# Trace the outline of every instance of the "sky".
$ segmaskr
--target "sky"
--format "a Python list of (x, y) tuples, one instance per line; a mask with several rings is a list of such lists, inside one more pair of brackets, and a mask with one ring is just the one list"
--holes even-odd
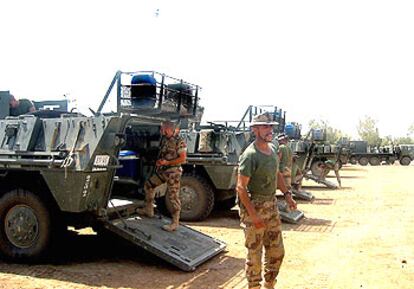
[(409, 126), (414, 124), (413, 104), (414, 84), (414, 1), (351, 0), (345, 1), (275, 1), (224, 1), (126, 0), (18, 1), (0, 0), (0, 90), (9, 90), (18, 98), (29, 98), (35, 100), (60, 99), (65, 95), (82, 113), (88, 113), (88, 107), (96, 110), (116, 71), (156, 70), (202, 86), (201, 103), (205, 108), (204, 121), (240, 119), (248, 105), (275, 105), (287, 111), (287, 120), (302, 123), (304, 130), (311, 119), (320, 119), (356, 138), (358, 121), (368, 115), (376, 120), (380, 135), (406, 136)]

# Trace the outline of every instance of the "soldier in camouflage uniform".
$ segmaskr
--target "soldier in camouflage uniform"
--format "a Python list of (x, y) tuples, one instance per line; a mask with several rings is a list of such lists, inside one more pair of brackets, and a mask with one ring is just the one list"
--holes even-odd
[(168, 225), (163, 226), (163, 229), (169, 231), (175, 231), (179, 224), (179, 219), (181, 208), (181, 203), (179, 198), (180, 186), (180, 182), (182, 171), (181, 165), (186, 162), (186, 145), (184, 141), (178, 134), (174, 123), (170, 122), (164, 122), (161, 127), (161, 134), (164, 136), (160, 146), (160, 154), (159, 158), (156, 162), (156, 169), (154, 174), (145, 182), (144, 187), (146, 202), (145, 208), (138, 211), (139, 213), (144, 214), (150, 217), (154, 217), (154, 203), (155, 193), (154, 189), (161, 184), (166, 183), (167, 187), (166, 197), (169, 198), (172, 205), (172, 223)]
[(334, 172), (336, 176), (339, 187), (340, 189), (341, 187), (341, 178), (339, 174), (340, 166), (340, 165), (339, 161), (334, 162), (336, 161), (330, 160), (329, 159), (327, 160), (319, 165), (319, 166), (322, 171), (322, 172), (319, 179), (324, 180), (328, 174), (329, 174), (330, 170), (334, 170)]
[(296, 209), (296, 202), (292, 199), (291, 192), (286, 188), (282, 175), (278, 170), (279, 164), (277, 149), (271, 142), (273, 138), (273, 126), (278, 123), (272, 121), (271, 115), (263, 114), (255, 117), (252, 124), (252, 130), (255, 135), (255, 141), (249, 145), (240, 157), (237, 190), (239, 201), (241, 225), (244, 229), (245, 235), (245, 245), (247, 249), (246, 268), (246, 274), (249, 288), (260, 288), (260, 283), (262, 280), (262, 251), (264, 246), (264, 270), (265, 288), (274, 288), (276, 280), (284, 255), (284, 249), (281, 231), (281, 222), (277, 208), (276, 189), (278, 188), (284, 193), (286, 201), (292, 210)]
[(293, 154), (292, 158), (292, 162), (291, 181), (292, 187), (297, 191), (301, 191), (302, 187), (303, 173), (300, 167), (299, 168), (298, 160), (299, 156), (297, 154)]
[(292, 177), (291, 173), (292, 171), (292, 151), (288, 144), (288, 136), (283, 133), (278, 136), (279, 148), (279, 157), (280, 159), (279, 170), (282, 174), (285, 182), (285, 184), (289, 190), (291, 189)]

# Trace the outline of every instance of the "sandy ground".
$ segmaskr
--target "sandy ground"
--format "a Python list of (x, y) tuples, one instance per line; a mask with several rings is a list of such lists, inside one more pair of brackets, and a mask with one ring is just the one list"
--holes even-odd
[[(340, 190), (330, 190), (310, 182), (306, 183), (307, 189), (317, 197), (313, 202), (299, 202), (299, 208), (305, 212), (306, 218), (296, 225), (283, 224), (283, 235), (285, 243), (286, 255), (278, 280), (278, 288), (388, 288), (414, 288), (414, 190), (412, 186), (414, 175), (414, 166), (405, 167), (395, 166), (370, 167), (350, 166), (342, 170), (344, 188)], [(237, 209), (225, 212), (215, 212), (206, 222), (189, 224), (195, 228), (227, 242), (227, 251), (199, 267), (195, 272), (185, 273), (144, 252), (92, 234), (87, 230), (82, 231), (80, 235), (73, 234), (61, 244), (62, 251), (48, 264), (34, 265), (9, 264), (0, 262), (0, 288), (195, 288), (247, 288), (243, 270), (245, 253), (243, 235), (239, 225)]]

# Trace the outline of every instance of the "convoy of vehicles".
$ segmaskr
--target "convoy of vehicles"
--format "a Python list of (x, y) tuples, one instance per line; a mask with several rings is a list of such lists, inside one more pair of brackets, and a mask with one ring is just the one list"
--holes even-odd
[[(160, 228), (169, 221), (166, 217), (147, 218), (137, 215), (137, 209), (143, 205), (143, 184), (153, 172), (161, 141), (160, 128), (162, 121), (172, 120), (180, 124), (180, 134), (187, 142), (187, 162), (183, 167), (180, 196), (182, 204), (181, 220), (194, 221), (206, 219), (215, 205), (230, 208), (235, 205), (238, 158), (253, 138), (248, 125), (255, 115), (268, 111), (279, 124), (275, 129), (276, 134), (285, 131), (290, 137), (292, 150), (299, 155), (298, 162), (306, 178), (319, 182), (319, 163), (329, 159), (342, 162), (377, 165), (382, 162), (393, 163), (396, 159), (403, 165), (409, 165), (414, 158), (414, 146), (402, 145), (378, 152), (369, 152), (362, 142), (351, 142), (347, 145), (327, 145), (323, 130), (312, 130), (309, 137), (301, 139), (300, 126), (296, 123), (285, 124), (286, 113), (274, 106), (249, 106), (240, 121), (216, 121), (201, 125), (202, 108), (199, 103), (200, 86), (153, 71), (118, 72), (115, 75), (102, 101), (93, 116), (87, 117), (78, 113), (68, 112), (66, 101), (35, 102), (37, 112), (15, 117), (9, 116), (9, 91), (0, 91), (0, 220), (0, 255), (14, 261), (38, 260), (44, 256), (50, 246), (69, 225), (76, 228), (93, 227), (96, 231), (114, 234), (148, 251), (186, 271), (194, 270), (197, 266), (224, 250), (226, 244), (183, 225), (174, 233), (165, 232)], [(287, 212), (280, 203), (281, 218), (290, 222), (296, 222), (304, 215), (301, 211)], [(157, 189), (158, 204), (168, 210), (171, 206), (165, 195), (165, 186)], [(116, 98), (116, 107), (114, 111), (104, 113), (109, 98), (114, 94)], [(314, 196), (305, 195), (309, 200)], [(326, 182), (327, 187), (334, 186)]]

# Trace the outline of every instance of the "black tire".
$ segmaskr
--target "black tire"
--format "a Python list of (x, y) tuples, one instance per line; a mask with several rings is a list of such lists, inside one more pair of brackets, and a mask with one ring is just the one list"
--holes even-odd
[(369, 160), (369, 164), (372, 166), (376, 166), (380, 165), (380, 160), (379, 158), (374, 156), (375, 157), (371, 157)]
[(354, 165), (356, 165), (358, 162), (356, 157), (351, 157), (349, 160), (350, 163)]
[(323, 164), (323, 161), (319, 160), (312, 162), (311, 166), (311, 170), (312, 174), (313, 175), (317, 177), (320, 177), (322, 173), (323, 169), (320, 168), (321, 164)]
[(358, 163), (362, 166), (367, 166), (369, 162), (369, 159), (366, 157), (361, 157), (358, 161)]
[(406, 166), (410, 165), (411, 161), (411, 159), (409, 157), (405, 156), (406, 157), (402, 157), (399, 161), (402, 166)]
[(19, 189), (6, 193), (0, 200), (0, 253), (7, 259), (15, 261), (35, 261), (42, 257), (47, 250), (51, 239), (51, 225), (50, 212), (42, 200), (34, 194), (28, 191)]
[(387, 164), (392, 165), (395, 163), (395, 158), (393, 157), (391, 157), (387, 159)]
[[(187, 221), (200, 221), (206, 219), (210, 214), (214, 206), (214, 193), (212, 188), (209, 182), (203, 177), (198, 175), (184, 173), (181, 179), (181, 187), (180, 191), (181, 209), (180, 220)], [(171, 204), (168, 197), (166, 195), (165, 202), (168, 211), (171, 212), (172, 205)]]
[(216, 203), (216, 208), (219, 210), (227, 210), (225, 211), (232, 209), (236, 204), (236, 196), (230, 198)]

